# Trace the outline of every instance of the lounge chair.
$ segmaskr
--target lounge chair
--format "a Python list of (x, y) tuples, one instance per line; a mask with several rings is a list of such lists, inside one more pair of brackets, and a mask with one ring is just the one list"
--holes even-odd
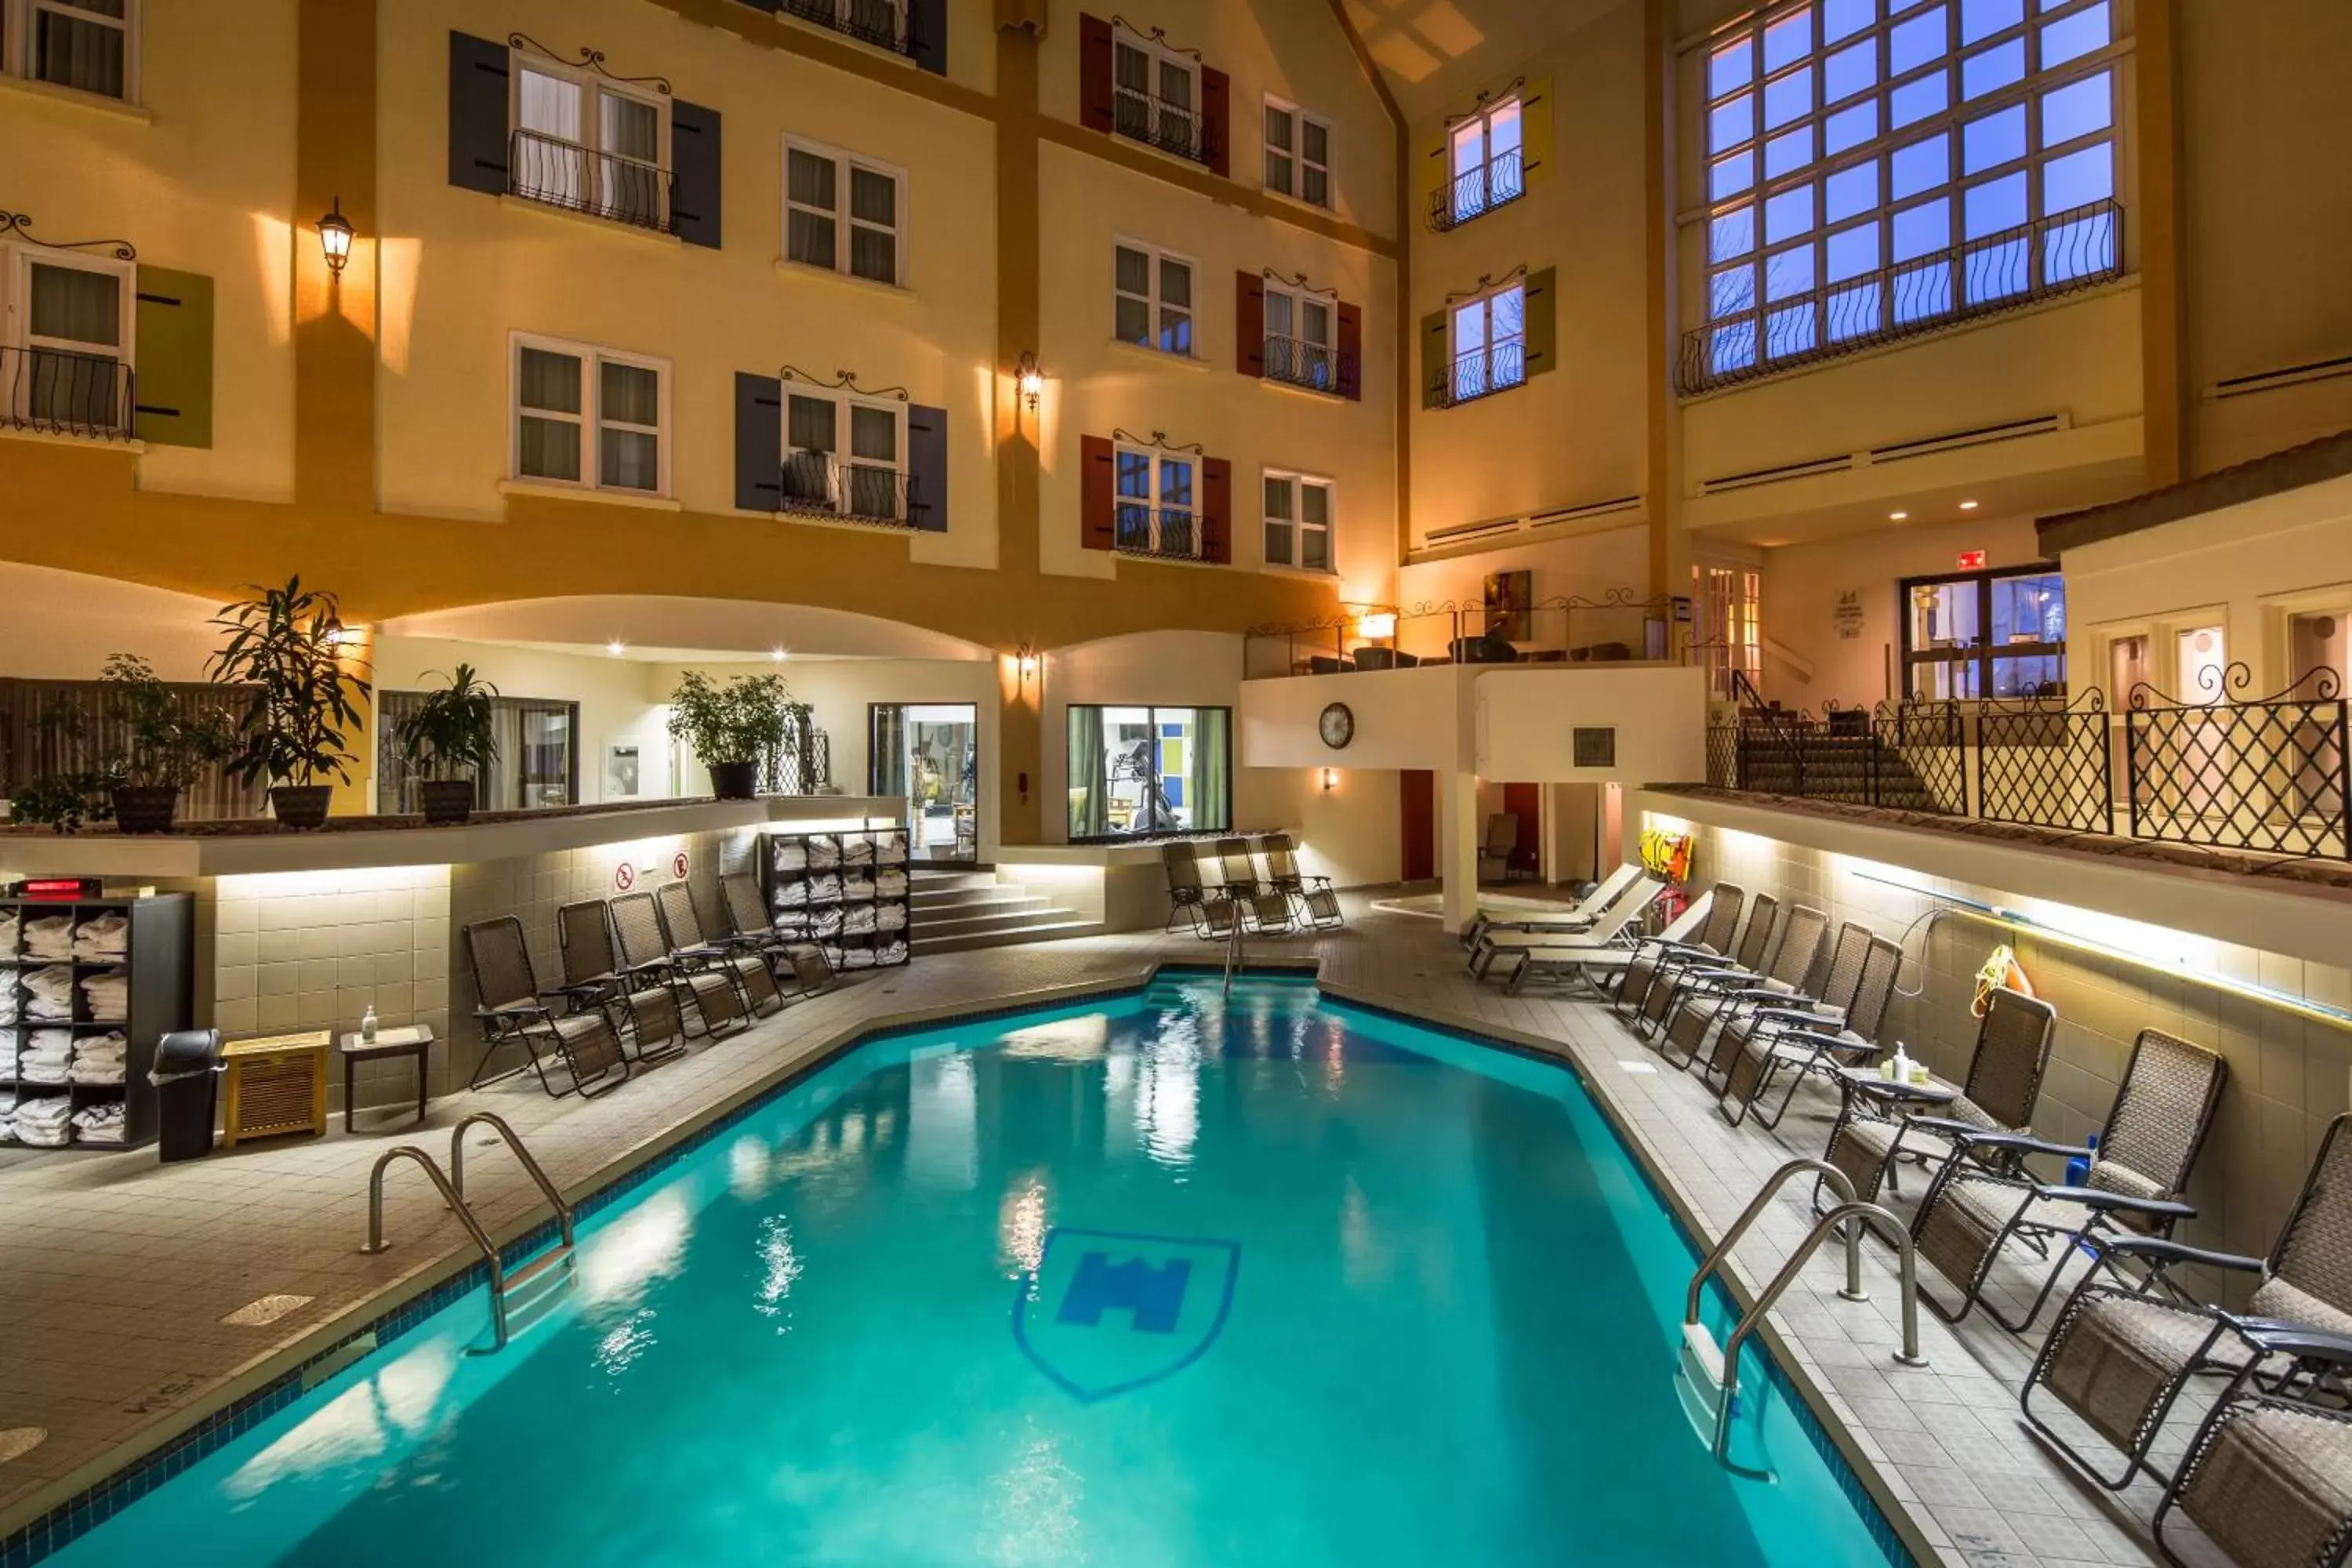
[(1511, 874), (1511, 861), (1517, 847), (1519, 819), (1516, 814), (1506, 812), (1487, 817), (1484, 839), (1477, 856), (1476, 877), (1479, 881), (1508, 879)]
[(1469, 943), (1468, 970), (1483, 979), (1498, 952), (1559, 942), (1577, 943), (1606, 926), (1612, 931), (1623, 930), (1623, 914), (1629, 906), (1637, 912), (1649, 905), (1664, 888), (1664, 882), (1636, 866), (1629, 878), (1613, 874), (1607, 884), (1576, 907), (1579, 912), (1558, 920), (1486, 921)]
[(682, 1011), (690, 1003), (705, 1034), (713, 1037), (749, 1026), (752, 1019), (732, 977), (704, 963), (685, 962), (673, 953), (662, 928), (653, 894), (639, 891), (613, 899), (609, 907), (625, 971), (639, 984), (660, 984), (677, 999)]
[(623, 965), (612, 936), (608, 907), (601, 899), (561, 906), (555, 915), (566, 987), (604, 1007), (626, 1043), (633, 1045), (639, 1062), (661, 1060), (684, 1049), (687, 1038), (682, 1014), (671, 992), (657, 984), (639, 985)]
[(1246, 837), (1228, 837), (1215, 841), (1215, 853), (1222, 866), (1219, 887), (1234, 904), (1246, 930), (1265, 933), (1287, 932), (1292, 925), (1290, 899), (1260, 872)]
[[(1834, 1078), (1843, 1068), (1866, 1065), (1881, 1054), (1880, 1033), (1902, 966), (1902, 948), (1892, 940), (1871, 935), (1851, 985), (1841, 993), (1833, 959), (1832, 978), (1822, 998), (1833, 1007), (1835, 1016), (1764, 1008), (1740, 1034), (1740, 1052), (1729, 1066), (1718, 1103), (1718, 1111), (1735, 1127), (1752, 1112), (1767, 1129), (1778, 1127), (1805, 1077)], [(1759, 1109), (1775, 1080), (1786, 1083), (1777, 1105)]]
[(816, 943), (793, 941), (776, 929), (761, 896), (756, 875), (748, 871), (723, 873), (719, 880), (734, 936), (747, 942), (767, 960), (781, 984), (788, 972), (802, 996), (829, 989), (838, 976), (824, 949)]
[(1587, 927), (1643, 873), (1644, 868), (1637, 861), (1622, 862), (1586, 894), (1557, 910), (1508, 919), (1496, 916), (1482, 907), (1460, 937), (1465, 949), (1475, 949), (1485, 932), (1493, 929), (1551, 931), (1569, 934)]
[(1624, 985), (1624, 976), (1636, 963), (1652, 964), (1658, 946), (1680, 948), (1697, 935), (1710, 917), (1708, 901), (1704, 898), (1685, 908), (1664, 931), (1654, 937), (1636, 937), (1622, 932), (1606, 942), (1596, 942), (1586, 936), (1562, 938), (1539, 949), (1544, 965), (1554, 971), (1565, 971), (1612, 998)]
[(689, 966), (711, 966), (730, 976), (738, 988), (746, 1010), (756, 1016), (771, 1006), (780, 1010), (786, 1002), (764, 955), (747, 948), (740, 939), (732, 942), (714, 937), (703, 925), (690, 883), (680, 880), (662, 884), (656, 891), (656, 909), (674, 959)]
[(1202, 932), (1209, 889), (1204, 887), (1193, 841), (1178, 839), (1161, 845), (1161, 855), (1170, 906), (1163, 931), (1172, 931), (1180, 916), (1189, 920), (1196, 934)]
[(1788, 1003), (1803, 994), (1829, 931), (1827, 913), (1812, 906), (1791, 905), (1773, 939), (1770, 959), (1759, 969), (1733, 966), (1685, 968), (1677, 976), (1664, 1023), (1652, 1042), (1671, 1061), (1676, 1048), (1685, 1053), (1680, 1065), (1686, 1068), (1701, 1058), (1713, 1030), (1747, 1009)]
[[(542, 991), (538, 985), (519, 919), (510, 915), (466, 925), (463, 934), (478, 1001), (473, 1014), (487, 1049), (468, 1086), (480, 1087), (482, 1071), (502, 1044), (522, 1043), (545, 1091), (552, 1098), (575, 1091), (590, 1099), (618, 1088), (629, 1076), (630, 1065), (609, 1019), (593, 1000), (568, 988)], [(558, 1089), (548, 1074), (551, 1058), (564, 1069), (571, 1080), (570, 1089)]]
[[(1685, 916), (1662, 933), (1640, 940), (1635, 955), (1622, 969), (1611, 997), (1611, 1006), (1622, 1016), (1638, 1014), (1652, 984), (1674, 961), (1725, 963), (1738, 929), (1745, 891), (1734, 884), (1718, 883), (1687, 907)], [(1693, 912), (1703, 917), (1695, 924), (1685, 924)]]
[[(2275, 1346), (2254, 1336), (2298, 1325), (2331, 1335), (2352, 1336), (2352, 1138), (2344, 1135), (2352, 1115), (2339, 1115), (2330, 1123), (2301, 1191), (2265, 1258), (2258, 1258), (2215, 1252), (2150, 1236), (2108, 1235), (2095, 1243), (2105, 1267), (2087, 1272), (2066, 1299), (2023, 1384), (2020, 1399), (2025, 1417), (2085, 1474), (2111, 1489), (2123, 1489), (2141, 1470), (2162, 1479), (2147, 1458), (2180, 1392), (2192, 1375), (2245, 1363), (2249, 1370)], [(2257, 1279), (2242, 1315), (2166, 1299), (2168, 1270), (2184, 1265), (2252, 1275)], [(2037, 1388), (2073, 1412), (2124, 1457), (2121, 1472), (2106, 1475), (2035, 1408)], [(2180, 1472), (2184, 1481), (2196, 1471), (2202, 1432)], [(2147, 1271), (2137, 1283), (2121, 1279), (2125, 1266)], [(2305, 1563), (2332, 1560), (2307, 1553), (2292, 1561)], [(2240, 1562), (2290, 1561), (2264, 1556), (2241, 1557)]]
[[(2003, 1327), (2020, 1334), (2032, 1325), (2079, 1242), (2127, 1230), (2162, 1238), (2196, 1210), (2181, 1198), (2228, 1073), (2220, 1055), (2153, 1028), (2138, 1036), (2102, 1136), (2089, 1148), (2047, 1142), (2020, 1131), (1955, 1129), (1952, 1149), (1924, 1197), (1911, 1228), (1916, 1251), (1963, 1292), (1954, 1306), (1922, 1286), (1918, 1295), (1941, 1317), (1957, 1323), (1979, 1303)], [(1983, 1293), (1993, 1266), (2013, 1237), (2049, 1263), (2042, 1286), (2021, 1318), (2011, 1321)], [(2061, 1160), (2087, 1157), (2090, 1168), (2080, 1186), (2036, 1181), (2022, 1166), (2025, 1156), (2037, 1154)], [(1998, 1170), (1990, 1155), (2008, 1163)]]
[[(2018, 1131), (2031, 1123), (2054, 1038), (2055, 1013), (2048, 1003), (2006, 988), (1991, 992), (1964, 1083), (1956, 1093), (1927, 1106), (1906, 1086), (1865, 1078), (1842, 1079), (1843, 1101), (1822, 1155), (1848, 1177), (1857, 1202), (1876, 1202), (1882, 1185), (1895, 1184), (1897, 1163), (1907, 1153), (1921, 1160), (1949, 1147), (1949, 1130)], [(1815, 1205), (1821, 1205), (1821, 1187), (1816, 1184)]]
[(2242, 1568), (2341, 1568), (2352, 1538), (2352, 1418), (2336, 1393), (2315, 1396), (2322, 1377), (2338, 1389), (2352, 1368), (2352, 1339), (2287, 1325), (2248, 1325), (2242, 1334), (2254, 1347), (2270, 1354), (2292, 1357), (2310, 1379), (2300, 1388), (2261, 1388), (2252, 1365), (2242, 1369), (2194, 1436), (2178, 1478), (2160, 1500), (2152, 1520), (2158, 1544), (2169, 1563), (2181, 1564), (2164, 1531), (2168, 1517), (2176, 1510), (2188, 1516), (2210, 1542)]
[(1633, 927), (1666, 889), (1662, 879), (1644, 875), (1636, 879), (1591, 925), (1576, 929), (1526, 931), (1488, 929), (1473, 952), (1467, 967), (1476, 978), (1487, 978), (1498, 958), (1510, 958), (1513, 966), (1507, 975), (1515, 993), (1536, 955), (1542, 954), (1541, 966), (1555, 969), (1577, 964), (1576, 955), (1595, 949), (1630, 949), (1640, 933)]
[[(1632, 1009), (1629, 1022), (1637, 1036), (1652, 1036), (1664, 1026), (1678, 993), (1675, 986), (1685, 970), (1735, 967), (1752, 971), (1760, 968), (1769, 954), (1770, 940), (1776, 931), (1779, 900), (1768, 893), (1759, 893), (1748, 902), (1746, 922), (1738, 940), (1726, 952), (1668, 950), (1657, 954), (1657, 966), (1646, 992)], [(1620, 1013), (1628, 1011), (1621, 1001)]]
[(1305, 874), (1298, 864), (1295, 847), (1287, 833), (1268, 835), (1260, 841), (1268, 880), (1292, 902), (1294, 918), (1320, 931), (1344, 927), (1344, 915), (1328, 877)]
[(1784, 1024), (1801, 1018), (1820, 1028), (1838, 1028), (1859, 984), (1863, 962), (1868, 952), (1873, 933), (1855, 921), (1840, 924), (1825, 962), (1819, 959), (1790, 994), (1773, 1000), (1761, 996), (1751, 998), (1755, 1005), (1738, 1008), (1721, 1021), (1703, 1060), (1692, 1061), (1702, 1080), (1720, 1091), (1750, 1039), (1768, 1039)]

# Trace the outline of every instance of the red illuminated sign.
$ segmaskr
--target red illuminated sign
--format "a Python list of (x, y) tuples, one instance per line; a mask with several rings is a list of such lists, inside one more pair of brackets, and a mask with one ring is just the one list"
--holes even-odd
[(1958, 571), (1977, 571), (1985, 569), (1987, 563), (1987, 552), (1983, 550), (1974, 550), (1958, 552)]

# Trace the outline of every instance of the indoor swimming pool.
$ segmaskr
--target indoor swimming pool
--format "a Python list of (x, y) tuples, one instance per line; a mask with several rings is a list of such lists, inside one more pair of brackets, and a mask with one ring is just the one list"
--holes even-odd
[(1684, 1413), (1674, 1376), (1691, 1249), (1580, 1081), (1566, 1068), (1333, 1001), (1301, 981), (1177, 979), (1111, 997), (874, 1039), (735, 1121), (583, 1221), (574, 1281), (503, 1351), (489, 1354), (484, 1292), (474, 1289), (164, 1482), (48, 1558), (58, 1564), (1882, 1564), (1908, 1559), (1760, 1357), (1746, 1372), (1737, 1457), (1756, 1479), (1720, 1465)]

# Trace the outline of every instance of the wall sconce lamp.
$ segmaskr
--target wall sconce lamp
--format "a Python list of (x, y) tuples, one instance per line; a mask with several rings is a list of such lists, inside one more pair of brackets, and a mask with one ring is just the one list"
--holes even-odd
[(1338, 783), (1338, 772), (1336, 768), (1327, 766), (1321, 769), (1321, 790), (1327, 794), (1334, 792)]
[(1036, 674), (1038, 659), (1033, 645), (1025, 642), (1016, 649), (1015, 659), (1018, 684), (1024, 688)]
[(354, 234), (353, 226), (340, 213), (340, 197), (336, 196), (331, 213), (319, 219), (317, 225), (325, 258), (331, 274), (339, 278), (346, 265)]
[(1018, 391), (1033, 416), (1038, 410), (1045, 383), (1045, 378), (1034, 352), (1024, 349), (1016, 362), (1015, 375)]
[(1366, 614), (1360, 618), (1357, 628), (1360, 637), (1368, 640), (1374, 640), (1391, 637), (1395, 635), (1398, 618), (1393, 612), (1376, 612)]

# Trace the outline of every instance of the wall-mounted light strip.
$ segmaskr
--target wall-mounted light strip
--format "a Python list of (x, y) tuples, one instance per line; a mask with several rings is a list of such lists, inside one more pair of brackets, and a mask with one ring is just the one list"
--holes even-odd
[(2023, 913), (1856, 868), (1852, 876), (1937, 901), (1950, 908), (1945, 912), (2030, 935), (2063, 946), (2176, 978), (2182, 979), (2344, 1029), (2352, 1030), (2352, 1012), (2312, 1001), (2303, 995), (2175, 963), (2165, 963), (2129, 950), (2073, 933)]

